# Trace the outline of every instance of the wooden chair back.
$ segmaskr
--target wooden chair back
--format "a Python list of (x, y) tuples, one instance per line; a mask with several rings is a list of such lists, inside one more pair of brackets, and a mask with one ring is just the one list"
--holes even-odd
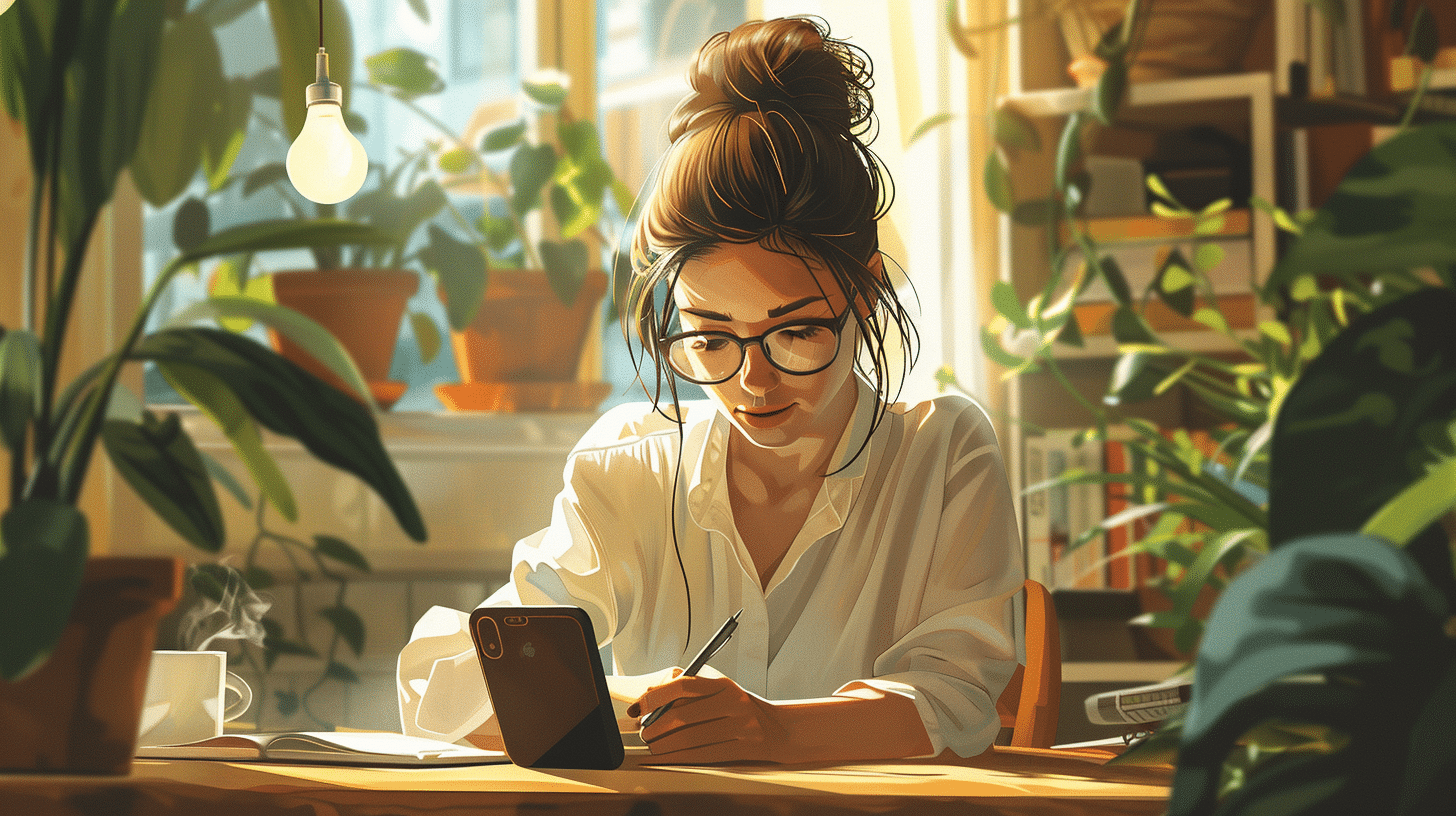
[(1029, 579), (1024, 582), (1024, 603), (1025, 611), (1023, 637), (1025, 657), (997, 701), (997, 708), (1003, 728), (1012, 728), (1011, 746), (1048, 748), (1055, 744), (1059, 714), (1061, 685), (1061, 658), (1058, 620), (1050, 592), (1039, 582)]

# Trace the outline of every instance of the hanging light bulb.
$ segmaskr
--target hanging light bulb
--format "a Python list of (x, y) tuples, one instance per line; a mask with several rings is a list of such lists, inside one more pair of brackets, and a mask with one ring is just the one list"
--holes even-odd
[(334, 204), (349, 198), (361, 188), (368, 172), (368, 158), (360, 142), (349, 132), (343, 116), (341, 86), (329, 80), (327, 55), (322, 43), (322, 5), (320, 1), (320, 44), (316, 59), (316, 82), (306, 88), (307, 114), (305, 124), (288, 151), (285, 164), (288, 175), (296, 190), (307, 199), (322, 204)]

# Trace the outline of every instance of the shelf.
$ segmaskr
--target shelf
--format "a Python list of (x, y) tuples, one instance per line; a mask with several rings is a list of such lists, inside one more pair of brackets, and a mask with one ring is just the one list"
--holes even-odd
[[(1248, 238), (1251, 234), (1251, 215), (1249, 209), (1230, 209), (1224, 213), (1224, 223), (1219, 230), (1200, 233), (1194, 231), (1195, 217), (1175, 218), (1147, 215), (1080, 219), (1079, 224), (1094, 242), (1100, 244), (1128, 244), (1190, 240)], [(1071, 240), (1071, 225), (1064, 223), (1062, 227), (1062, 238), (1064, 242)]]
[(1178, 672), (1185, 664), (1175, 661), (1068, 661), (1062, 663), (1062, 679), (1064, 683), (1125, 683), (1129, 685), (1156, 683), (1167, 679)]
[[(1134, 121), (1141, 119), (1130, 113), (1132, 108), (1214, 102), (1221, 100), (1239, 101), (1262, 95), (1272, 97), (1272, 77), (1264, 72), (1206, 76), (1138, 83), (1129, 86), (1124, 109), (1119, 113), (1119, 121), (1125, 116)], [(1002, 103), (1013, 105), (1024, 114), (1035, 117), (1063, 116), (1090, 109), (1093, 88), (1061, 88), (1010, 95)], [(1207, 104), (1197, 104), (1198, 108), (1206, 112)]]

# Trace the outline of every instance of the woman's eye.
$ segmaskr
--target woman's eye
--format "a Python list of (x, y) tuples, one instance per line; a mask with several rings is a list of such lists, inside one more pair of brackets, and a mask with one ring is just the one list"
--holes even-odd
[(692, 338), (691, 349), (698, 352), (709, 352), (721, 350), (727, 345), (727, 341), (723, 338), (699, 336)]
[(787, 336), (794, 339), (813, 339), (828, 330), (825, 327), (813, 325), (803, 325), (784, 328), (780, 331)]

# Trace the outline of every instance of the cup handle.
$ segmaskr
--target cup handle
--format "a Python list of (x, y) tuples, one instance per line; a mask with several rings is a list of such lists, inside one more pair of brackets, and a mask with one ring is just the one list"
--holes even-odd
[(225, 681), (227, 690), (237, 695), (237, 699), (230, 702), (224, 707), (223, 718), (224, 722), (232, 721), (245, 713), (252, 703), (253, 694), (249, 685), (238, 675), (231, 671), (227, 671)]

